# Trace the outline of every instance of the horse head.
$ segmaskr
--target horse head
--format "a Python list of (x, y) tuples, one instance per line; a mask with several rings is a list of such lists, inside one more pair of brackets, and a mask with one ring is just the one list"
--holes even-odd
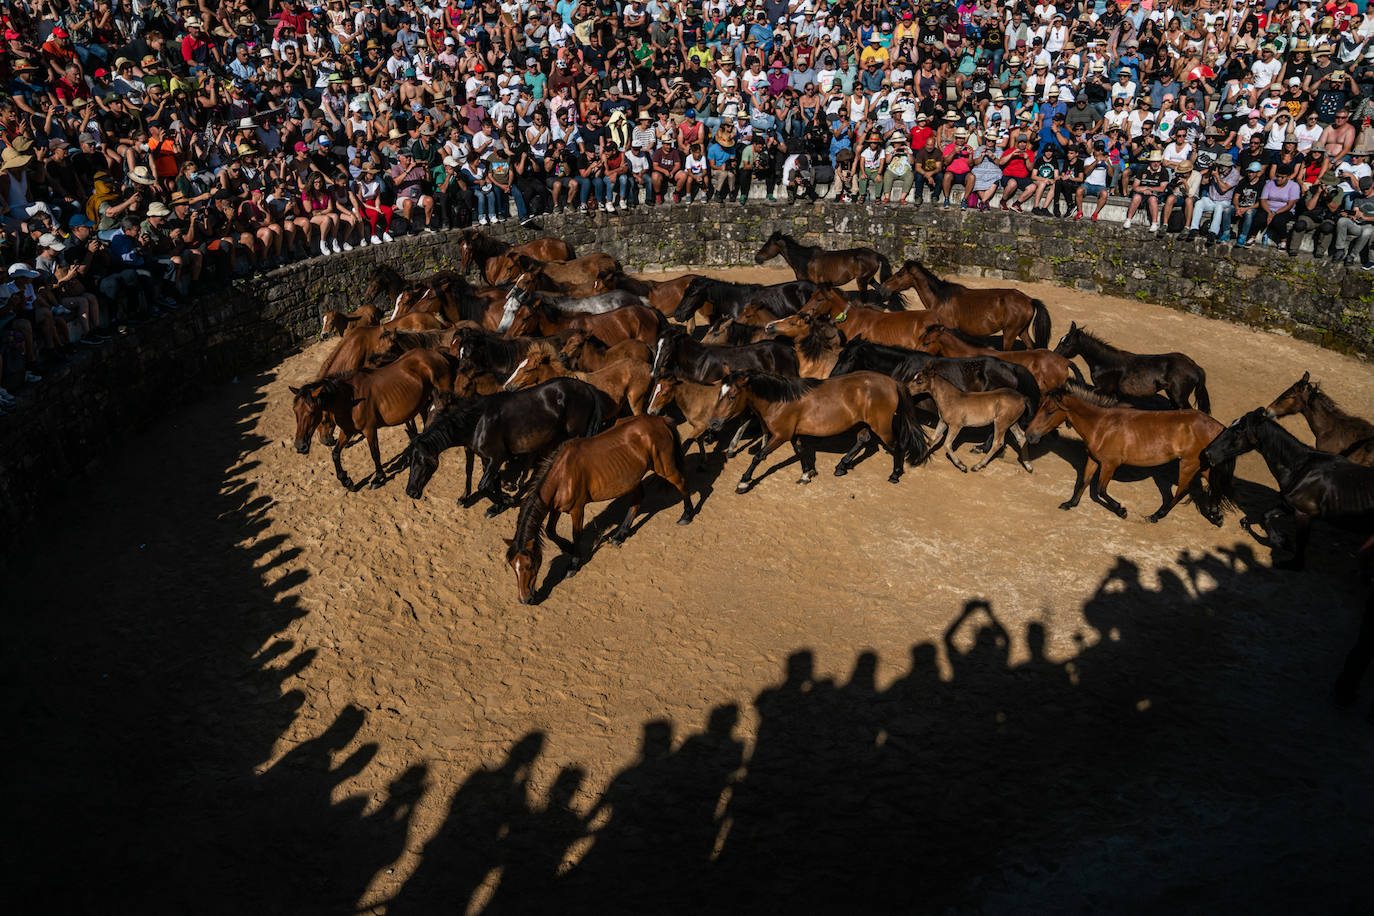
[(1271, 419), (1296, 413), (1302, 411), (1307, 405), (1316, 387), (1310, 380), (1310, 372), (1304, 372), (1303, 376), (1286, 389), (1265, 408), (1267, 416)]
[(750, 374), (746, 371), (736, 371), (730, 373), (722, 380), (717, 399), (708, 419), (708, 428), (714, 431), (719, 431), (725, 422), (741, 413), (747, 405), (747, 390)]
[(536, 379), (540, 370), (550, 365), (553, 360), (553, 351), (548, 347), (542, 344), (537, 344), (530, 347), (525, 356), (515, 367), (503, 386), (503, 391), (515, 391), (534, 383), (532, 380)]
[(799, 312), (790, 316), (767, 323), (764, 327), (765, 332), (771, 336), (779, 336), (791, 339), (807, 336), (816, 320), (816, 316)]
[(938, 324), (933, 324), (924, 329), (917, 341), (916, 349), (930, 353), (937, 356), (943, 355), (943, 343), (947, 330), (945, 326)]
[(1067, 390), (1060, 388), (1046, 393), (1042, 398), (1036, 413), (1026, 431), (1027, 443), (1035, 444), (1045, 435), (1055, 429), (1068, 418), (1063, 400)]
[(364, 360), (364, 365), (370, 368), (376, 368), (393, 362), (405, 353), (405, 347), (400, 343), (399, 336), (396, 331), (383, 328), (380, 333), (375, 343), (366, 354)]
[(782, 253), (786, 236), (779, 230), (773, 232), (755, 254), (754, 259), (756, 264), (762, 264)]
[(328, 380), (309, 383), (300, 387), (288, 387), (293, 396), (293, 411), (296, 421), (294, 443), (296, 451), (303, 455), (309, 454), (313, 434), (323, 420), (325, 411), (323, 397), (328, 387)]
[(498, 333), (507, 333), (510, 329), (516, 315), (521, 308), (529, 306), (534, 298), (533, 294), (528, 290), (520, 285), (519, 280), (527, 276), (523, 273), (516, 283), (512, 285), (503, 308), (502, 317), (496, 329)]
[(341, 312), (336, 309), (330, 309), (323, 314), (319, 339), (324, 340), (336, 331), (341, 334), (346, 330), (347, 324)]
[(907, 383), (907, 390), (909, 394), (914, 395), (930, 392), (932, 385), (932, 380), (935, 374), (932, 368), (928, 366), (918, 371), (912, 379)]
[(437, 469), (439, 462), (437, 451), (426, 442), (422, 434), (413, 441), (408, 449), (409, 473), (405, 491), (406, 495), (413, 499), (420, 499), (427, 484)]
[(879, 284), (874, 287), (875, 292), (885, 300), (895, 294), (912, 288), (918, 282), (918, 278), (928, 276), (929, 273), (921, 262), (916, 260), (906, 260), (901, 268), (896, 271), (884, 282)]
[(469, 227), (461, 230), (458, 243), (458, 248), (460, 256), (460, 270), (465, 273), (470, 267), (473, 261), (475, 252), (475, 244), (479, 235), (479, 230)]
[(1238, 418), (1214, 438), (1200, 454), (1206, 467), (1215, 467), (1228, 460), (1257, 447), (1259, 443), (1259, 428), (1267, 422), (1276, 422), (1269, 419), (1266, 408), (1261, 407), (1254, 409)]
[(384, 293), (393, 295), (404, 284), (401, 276), (392, 268), (384, 264), (378, 264), (373, 270), (368, 283), (363, 292), (364, 301), (371, 302)]
[(542, 559), (542, 547), (538, 534), (530, 534), (521, 539), (524, 543), (518, 543), (513, 539), (504, 539), (507, 546), (506, 560), (516, 574), (518, 598), (522, 604), (530, 605)]
[(668, 405), (674, 402), (681, 383), (676, 376), (664, 374), (659, 376), (655, 379), (646, 411), (650, 415), (661, 415)]
[(661, 374), (664, 370), (673, 366), (679, 341), (686, 335), (685, 329), (675, 326), (668, 326), (660, 336), (655, 347), (653, 359), (651, 365), (651, 374), (654, 378)]
[(707, 278), (696, 278), (689, 283), (672, 316), (673, 320), (682, 323), (688, 321), (697, 310), (707, 304), (707, 284), (711, 281)]
[(1066, 358), (1071, 358), (1079, 354), (1080, 330), (1075, 322), (1071, 322), (1069, 328), (1054, 348), (1055, 353)]

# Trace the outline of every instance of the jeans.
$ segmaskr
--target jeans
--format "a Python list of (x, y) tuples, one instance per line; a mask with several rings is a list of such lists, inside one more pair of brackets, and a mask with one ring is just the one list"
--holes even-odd
[(1346, 257), (1357, 260), (1362, 256), (1371, 239), (1374, 235), (1374, 223), (1361, 223), (1347, 217), (1342, 217), (1337, 221), (1336, 244), (1336, 254), (1339, 258), (1343, 253)]
[(630, 195), (631, 189), (634, 183), (631, 176), (628, 171), (615, 177), (614, 182), (615, 194), (618, 199), (627, 204), (630, 199)]
[[(523, 221), (529, 214), (528, 205), (522, 192), (518, 186), (513, 183), (509, 192), (510, 198), (514, 201), (518, 218)], [(500, 209), (503, 216), (506, 215), (508, 209), (503, 199), (500, 204)]]
[(494, 188), (485, 191), (479, 187), (474, 189), (474, 194), (476, 205), (477, 217), (480, 219), (485, 217), (493, 219), (496, 215), (496, 207), (498, 199), (498, 191)]
[(648, 205), (652, 206), (655, 202), (655, 196), (652, 179), (652, 170), (647, 170), (640, 175), (635, 176), (632, 183), (640, 192), (643, 201)]
[(1210, 225), (1208, 231), (1215, 236), (1220, 236), (1223, 226), (1229, 226), (1233, 208), (1230, 204), (1217, 202), (1207, 197), (1200, 197), (1195, 203), (1192, 219), (1188, 228), (1193, 231), (1198, 230), (1204, 218), (1211, 214)]
[(1268, 222), (1268, 214), (1259, 207), (1255, 207), (1240, 217), (1238, 226), (1237, 235), (1237, 240), (1248, 238), (1252, 232), (1257, 235), (1263, 231)]
[(579, 205), (585, 207), (590, 198), (595, 179), (578, 176), (572, 180), (575, 180), (579, 189)]
[(612, 195), (613, 187), (612, 180), (603, 175), (592, 178), (592, 187), (596, 194), (598, 201), (602, 204), (609, 203)]

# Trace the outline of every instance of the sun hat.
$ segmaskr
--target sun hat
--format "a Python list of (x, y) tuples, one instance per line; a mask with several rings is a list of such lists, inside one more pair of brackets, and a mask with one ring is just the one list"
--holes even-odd
[(17, 262), (10, 265), (7, 272), (8, 277), (20, 277), (30, 279), (34, 279), (40, 276), (38, 272), (34, 270), (25, 263), (21, 262)]
[(245, 157), (253, 155), (255, 151), (251, 145), (244, 143), (239, 143), (236, 149), (237, 155), (241, 157)]
[(171, 211), (166, 205), (159, 201), (154, 201), (147, 207), (147, 215), (150, 217), (165, 217), (171, 215)]
[(130, 180), (137, 184), (148, 186), (154, 184), (154, 180), (150, 174), (146, 166), (136, 166), (129, 175)]
[(50, 248), (56, 251), (63, 251), (68, 246), (60, 238), (51, 233), (45, 233), (40, 236), (38, 243), (39, 249), (46, 249)]
[(1222, 153), (1216, 159), (1216, 165), (1226, 168), (1233, 168), (1236, 162), (1230, 153)]
[(242, 117), (238, 123), (238, 129), (254, 129), (254, 124), (251, 117)]
[(174, 191), (171, 197), (170, 202), (172, 206), (185, 205), (190, 204), (190, 200), (182, 191)]
[(969, 132), (965, 128), (961, 127), (953, 131), (953, 136), (958, 139), (964, 139), (969, 136)]
[(1162, 152), (1159, 150), (1153, 150), (1147, 155), (1146, 160), (1150, 162), (1158, 162), (1162, 161)]

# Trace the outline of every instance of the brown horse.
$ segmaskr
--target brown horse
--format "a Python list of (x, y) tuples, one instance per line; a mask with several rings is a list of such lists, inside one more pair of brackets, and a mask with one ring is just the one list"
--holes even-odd
[[(547, 261), (535, 259), (519, 253), (508, 253), (496, 256), (488, 262), (489, 281), (494, 285), (512, 282), (520, 273), (535, 272), (542, 274), (552, 286), (551, 291), (578, 297), (604, 292), (611, 288), (609, 281), (622, 272), (620, 262), (606, 254), (598, 252), (565, 261)], [(599, 280), (601, 288), (591, 289)]]
[(705, 459), (705, 446), (704, 435), (708, 429), (711, 413), (719, 398), (720, 383), (699, 383), (670, 374), (661, 374), (655, 378), (646, 412), (652, 415), (662, 414), (670, 404), (675, 404), (682, 413), (689, 427), (688, 435), (681, 439), (684, 446), (693, 441), (697, 444), (701, 461)]
[(806, 246), (780, 231), (774, 231), (755, 255), (755, 263), (760, 265), (780, 254), (793, 270), (797, 280), (804, 280), (820, 285), (839, 286), (854, 280), (861, 291), (867, 290), (876, 275), (880, 284), (885, 283), (893, 273), (886, 257), (872, 248), (862, 247), (831, 251), (815, 246)]
[(1083, 379), (1081, 373), (1073, 362), (1049, 349), (1033, 349), (1009, 351), (982, 347), (963, 337), (959, 332), (941, 325), (933, 325), (924, 330), (917, 348), (936, 356), (957, 357), (989, 356), (1024, 366), (1034, 377), (1042, 393), (1062, 387), (1071, 379), (1081, 383)]
[(899, 483), (906, 459), (918, 465), (929, 451), (910, 399), (893, 378), (866, 370), (827, 380), (790, 378), (753, 370), (727, 374), (721, 385), (718, 400), (710, 415), (709, 428), (719, 430), (727, 420), (749, 409), (758, 416), (767, 434), (766, 442), (756, 453), (737, 486), (737, 492), (745, 492), (753, 485), (752, 474), (761, 460), (784, 443), (791, 442), (804, 470), (798, 484), (808, 484), (816, 475), (814, 449), (802, 443), (802, 437), (824, 437), (840, 435), (861, 426), (855, 445), (842, 457), (835, 470), (836, 477), (845, 475), (874, 434), (893, 456), (894, 466), (888, 481)]
[(628, 289), (646, 297), (648, 304), (666, 317), (671, 318), (678, 307), (687, 288), (691, 282), (701, 275), (686, 274), (675, 279), (664, 281), (654, 281), (635, 278), (643, 287), (642, 291), (629, 284), (624, 284), (618, 277), (615, 283), (615, 288)]
[(665, 319), (659, 312), (646, 306), (638, 305), (627, 306), (599, 314), (571, 313), (565, 314), (541, 305), (523, 305), (515, 311), (507, 333), (511, 336), (548, 336), (569, 330), (583, 331), (597, 338), (610, 347), (627, 340), (638, 340), (652, 347), (656, 342)]
[(623, 360), (591, 372), (580, 372), (572, 369), (562, 360), (557, 347), (542, 343), (531, 345), (523, 360), (518, 364), (503, 386), (507, 392), (533, 386), (557, 377), (570, 377), (586, 382), (606, 394), (615, 406), (615, 411), (607, 416), (612, 417), (630, 413), (636, 415), (644, 413), (651, 384), (651, 373), (648, 363), (635, 360)]
[(489, 285), (498, 285), (492, 278), (491, 259), (510, 253), (522, 254), (543, 261), (568, 261), (576, 257), (573, 249), (568, 243), (557, 237), (547, 236), (516, 245), (494, 238), (474, 227), (461, 230), (458, 245), (461, 272), (466, 273), (474, 263), (478, 264), (480, 273)]
[(1342, 411), (1321, 389), (1319, 385), (1310, 381), (1310, 373), (1305, 372), (1302, 377), (1277, 397), (1266, 409), (1267, 416), (1274, 418), (1300, 413), (1304, 416), (1315, 437), (1315, 446), (1318, 450), (1339, 454), (1356, 463), (1367, 466), (1374, 466), (1374, 423)]
[[(910, 395), (929, 393), (935, 402), (940, 419), (932, 440), (931, 449), (936, 448), (944, 439), (946, 456), (961, 472), (980, 471), (1002, 450), (1007, 432), (1011, 433), (1020, 464), (1029, 472), (1033, 470), (1025, 455), (1026, 437), (1017, 422), (1030, 411), (1030, 405), (1024, 396), (1014, 390), (1001, 388), (982, 392), (963, 392), (927, 367), (919, 371), (906, 388)], [(993, 426), (993, 436), (985, 458), (970, 469), (954, 454), (954, 446), (961, 431), (966, 427), (987, 426)]]
[(638, 340), (626, 340), (612, 347), (607, 346), (597, 338), (581, 331), (571, 331), (559, 354), (568, 365), (580, 371), (594, 371), (623, 360), (632, 360), (651, 365), (653, 353), (648, 345)]
[(914, 288), (925, 308), (933, 313), (938, 323), (976, 337), (985, 337), (1001, 333), (1003, 350), (1010, 350), (1019, 337), (1027, 348), (1043, 349), (1048, 346), (1051, 329), (1050, 316), (1043, 302), (1012, 288), (975, 289), (938, 278), (918, 261), (909, 260), (878, 289), (879, 295), (886, 297), (892, 293)]
[(701, 338), (701, 343), (709, 345), (726, 345), (737, 346), (760, 341), (767, 338), (766, 326), (778, 320), (777, 316), (757, 301), (745, 306), (737, 317), (724, 320), (715, 325)]
[(1225, 427), (1206, 413), (1191, 409), (1153, 411), (1119, 407), (1115, 399), (1073, 382), (1044, 396), (1026, 435), (1032, 444), (1065, 421), (1082, 437), (1088, 458), (1076, 481), (1072, 497), (1058, 507), (1067, 511), (1077, 505), (1085, 487), (1092, 486), (1092, 498), (1123, 519), (1127, 510), (1106, 493), (1105, 489), (1119, 466), (1152, 467), (1179, 460), (1177, 489), (1148, 520), (1158, 522), (1185, 496), (1199, 469), (1207, 481), (1211, 506), (1198, 506), (1207, 519), (1219, 527), (1233, 474), (1234, 459), (1202, 469), (1201, 453)]
[(325, 312), (322, 318), (322, 325), (320, 333), (320, 339), (327, 339), (335, 332), (341, 336), (355, 327), (374, 327), (381, 324), (381, 316), (379, 311), (374, 305), (362, 305), (354, 312), (347, 314), (338, 310), (330, 310)]
[[(585, 555), (578, 543), (582, 538), (586, 504), (607, 501), (629, 494), (631, 504), (624, 519), (608, 539), (618, 546), (630, 535), (630, 525), (643, 499), (643, 479), (650, 471), (665, 479), (682, 495), (684, 506), (678, 525), (690, 524), (695, 513), (682, 468), (681, 447), (669, 422), (660, 417), (642, 416), (624, 419), (610, 429), (595, 436), (570, 440), (561, 446), (537, 473), (529, 494), (518, 515), (513, 538), (506, 540), (508, 563), (516, 573), (518, 597), (522, 604), (530, 604), (542, 559), (541, 523), (548, 520), (543, 532), (571, 557), (571, 570), (578, 570), (590, 557), (595, 545), (588, 545)], [(556, 533), (558, 514), (568, 513), (572, 527), (572, 540), (563, 542)]]
[(426, 410), (436, 392), (453, 390), (454, 360), (435, 350), (422, 349), (409, 352), (392, 364), (378, 369), (362, 369), (331, 376), (290, 390), (294, 396), (293, 408), (296, 419), (295, 448), (301, 454), (309, 454), (311, 436), (327, 415), (338, 425), (341, 435), (331, 451), (336, 475), (342, 485), (351, 490), (353, 483), (341, 463), (342, 451), (359, 434), (367, 441), (375, 466), (371, 488), (381, 487), (386, 478), (380, 455), (377, 434), (379, 428), (405, 424), (412, 439), (416, 434), (414, 419)]
[(911, 350), (916, 349), (921, 335), (928, 326), (936, 323), (933, 314), (927, 310), (889, 312), (867, 307), (853, 307), (841, 291), (828, 287), (821, 287), (813, 294), (803, 309), (808, 315), (829, 317), (848, 341), (862, 338), (870, 343), (899, 347)]
[[(397, 331), (384, 327), (371, 352), (365, 357), (364, 366), (368, 368), (375, 368), (389, 364), (411, 350), (426, 348), (446, 350), (450, 348), (458, 329), (454, 327), (420, 331)], [(468, 322), (467, 327), (476, 327)]]
[(791, 339), (796, 350), (799, 366), (798, 374), (802, 377), (822, 379), (830, 377), (844, 344), (844, 338), (831, 319), (803, 312), (770, 323), (765, 327), (769, 334)]

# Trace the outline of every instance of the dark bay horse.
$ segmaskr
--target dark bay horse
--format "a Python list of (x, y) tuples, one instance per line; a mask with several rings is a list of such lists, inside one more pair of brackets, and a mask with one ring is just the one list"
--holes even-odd
[(648, 300), (648, 304), (667, 317), (672, 317), (676, 312), (684, 294), (693, 281), (699, 279), (699, 275), (689, 273), (671, 280), (657, 281), (638, 279), (639, 287), (624, 282), (623, 278), (616, 278), (615, 286), (619, 289), (626, 289), (643, 296)]
[[(624, 543), (643, 498), (643, 478), (651, 472), (666, 480), (682, 495), (684, 506), (678, 525), (688, 525), (696, 514), (682, 469), (682, 449), (669, 422), (660, 417), (641, 416), (625, 419), (599, 435), (569, 441), (560, 446), (536, 474), (527, 497), (517, 517), (514, 536), (507, 540), (507, 561), (516, 574), (518, 597), (522, 604), (530, 603), (542, 561), (541, 523), (548, 522), (542, 531), (571, 557), (571, 570), (576, 571), (590, 558), (595, 545), (581, 546), (587, 504), (612, 500), (630, 493), (630, 506), (622, 522), (607, 539), (616, 546)], [(572, 528), (570, 541), (559, 539), (556, 529), (559, 513), (568, 513)]]
[(460, 232), (458, 247), (460, 255), (460, 268), (465, 274), (474, 263), (478, 265), (479, 272), (489, 285), (497, 285), (488, 267), (493, 258), (513, 252), (544, 261), (567, 261), (575, 258), (574, 250), (568, 243), (557, 237), (547, 236), (516, 245), (495, 238), (472, 226)]
[(1213, 464), (1234, 460), (1236, 456), (1251, 450), (1259, 452), (1277, 482), (1282, 503), (1263, 516), (1264, 536), (1255, 531), (1250, 518), (1242, 518), (1242, 525), (1260, 544), (1279, 550), (1287, 546), (1274, 529), (1274, 522), (1286, 515), (1292, 516), (1297, 530), (1292, 559), (1272, 564), (1278, 569), (1303, 569), (1312, 523), (1320, 518), (1367, 538), (1361, 553), (1374, 550), (1374, 468), (1359, 465), (1346, 458), (1305, 445), (1267, 415), (1267, 408), (1257, 408), (1242, 416), (1219, 434), (1204, 452), (1205, 459)]
[(798, 361), (794, 348), (787, 341), (769, 340), (738, 346), (700, 344), (679, 326), (669, 326), (657, 341), (652, 368), (654, 376), (667, 372), (678, 374), (699, 382), (713, 382), (721, 380), (732, 371), (755, 369), (786, 375), (797, 375)]
[(894, 467), (888, 481), (899, 483), (906, 460), (918, 465), (928, 453), (927, 441), (908, 396), (891, 377), (876, 373), (859, 372), (827, 380), (788, 378), (760, 371), (731, 372), (721, 382), (720, 392), (709, 422), (710, 428), (719, 431), (728, 420), (748, 410), (758, 416), (766, 432), (766, 441), (755, 455), (738, 484), (737, 492), (745, 492), (752, 486), (752, 474), (762, 459), (785, 443), (791, 442), (804, 470), (798, 484), (808, 484), (816, 475), (814, 448), (803, 442), (803, 437), (833, 437), (860, 428), (855, 444), (841, 459), (835, 470), (836, 477), (845, 475), (873, 435), (893, 456)]
[(755, 264), (762, 264), (775, 257), (781, 255), (799, 280), (805, 280), (820, 285), (840, 286), (855, 280), (860, 291), (866, 291), (876, 276), (880, 284), (885, 284), (893, 274), (888, 258), (870, 247), (861, 247), (832, 251), (828, 251), (817, 246), (803, 245), (790, 235), (775, 230), (755, 254)]
[(976, 289), (939, 278), (918, 261), (910, 260), (877, 290), (884, 297), (892, 293), (914, 288), (926, 309), (933, 313), (935, 322), (976, 337), (986, 337), (1001, 333), (1003, 350), (1011, 350), (1016, 340), (1020, 338), (1028, 349), (1048, 347), (1051, 328), (1050, 316), (1043, 302), (1013, 288)]
[(755, 303), (780, 318), (793, 314), (803, 307), (816, 289), (816, 284), (802, 280), (769, 285), (750, 283), (738, 283), (707, 277), (698, 277), (688, 284), (671, 318), (683, 324), (699, 311), (703, 312), (708, 322), (714, 324), (727, 319), (738, 319), (747, 306)]
[(1314, 435), (1316, 447), (1323, 451), (1342, 455), (1361, 465), (1374, 467), (1374, 423), (1341, 410), (1330, 397), (1323, 392), (1319, 385), (1310, 381), (1310, 373), (1304, 372), (1302, 377), (1282, 393), (1266, 408), (1268, 416), (1272, 418), (1302, 413)]
[[(494, 502), (486, 515), (493, 516), (509, 504), (497, 484), (501, 468), (507, 461), (535, 457), (570, 437), (593, 435), (599, 431), (608, 405), (605, 396), (587, 384), (573, 379), (559, 379), (528, 389), (456, 402), (433, 416), (423, 432), (412, 441), (409, 453), (411, 470), (405, 493), (417, 500), (438, 467), (440, 453), (457, 445), (466, 448), (466, 482), (462, 505), (469, 505), (486, 493)], [(471, 486), (473, 454), (482, 457), (485, 466), (475, 494)]]
[(1148, 398), (1160, 391), (1164, 392), (1175, 409), (1188, 407), (1190, 394), (1195, 398), (1198, 409), (1210, 413), (1210, 402), (1206, 384), (1206, 373), (1198, 364), (1184, 354), (1176, 352), (1147, 355), (1139, 355), (1112, 346), (1074, 323), (1053, 350), (1068, 359), (1081, 354), (1088, 366), (1093, 386), (1105, 394), (1141, 398)]
[(960, 332), (942, 325), (932, 325), (924, 331), (918, 343), (919, 348), (933, 355), (955, 357), (989, 356), (1024, 366), (1035, 378), (1042, 393), (1061, 387), (1071, 379), (1081, 383), (1083, 378), (1076, 365), (1066, 358), (1049, 349), (1033, 349), (1001, 351), (983, 347), (971, 341)]
[(577, 332), (564, 332), (550, 337), (536, 336), (508, 337), (481, 329), (460, 326), (455, 331), (449, 350), (457, 357), (471, 361), (479, 367), (500, 374), (503, 378), (510, 373), (533, 345), (540, 343), (550, 343), (561, 347)]
[(856, 371), (880, 371), (903, 383), (911, 381), (919, 371), (927, 366), (933, 367), (940, 376), (963, 391), (987, 391), (999, 388), (1011, 388), (1025, 397), (1033, 414), (1040, 404), (1040, 392), (1034, 376), (1025, 367), (990, 357), (971, 357), (965, 358), (935, 357), (923, 352), (869, 343), (864, 340), (848, 341), (841, 351), (830, 376), (834, 377)]
[(331, 453), (337, 478), (344, 487), (352, 489), (353, 483), (341, 463), (342, 451), (354, 437), (361, 435), (367, 442), (375, 467), (371, 488), (382, 487), (386, 477), (380, 455), (377, 433), (378, 428), (405, 424), (411, 436), (415, 436), (414, 419), (426, 410), (436, 393), (452, 390), (456, 360), (435, 350), (414, 350), (384, 368), (351, 371), (291, 389), (296, 420), (295, 447), (300, 454), (309, 454), (311, 436), (328, 414), (341, 433)]
[(626, 340), (638, 340), (653, 347), (666, 321), (660, 313), (645, 305), (630, 305), (599, 314), (564, 314), (550, 307), (539, 305), (525, 305), (515, 311), (508, 332), (511, 336), (532, 335), (550, 336), (565, 331), (583, 331), (599, 339), (608, 346), (614, 346)]
[(1202, 452), (1222, 432), (1222, 425), (1207, 414), (1196, 410), (1145, 411), (1120, 406), (1114, 398), (1073, 382), (1044, 396), (1027, 433), (1032, 444), (1065, 421), (1082, 437), (1088, 457), (1078, 477), (1071, 498), (1058, 507), (1067, 511), (1077, 505), (1085, 487), (1091, 487), (1092, 498), (1123, 519), (1127, 510), (1105, 490), (1119, 466), (1152, 467), (1179, 460), (1177, 488), (1148, 519), (1158, 523), (1186, 494), (1195, 476), (1201, 471), (1208, 484), (1210, 506), (1198, 506), (1211, 523), (1220, 526), (1234, 473), (1234, 457), (1203, 462)]

